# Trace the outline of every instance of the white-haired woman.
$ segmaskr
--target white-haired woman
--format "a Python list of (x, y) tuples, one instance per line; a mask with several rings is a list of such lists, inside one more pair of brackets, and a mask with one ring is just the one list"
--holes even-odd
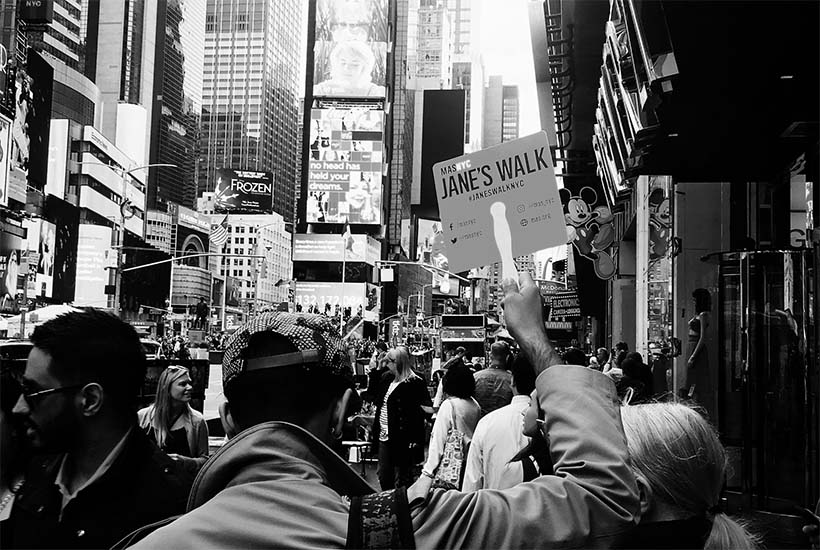
[(620, 408), (629, 453), (640, 491), (641, 503), (641, 517), (639, 525), (616, 546), (623, 548), (691, 548), (722, 549), (757, 548), (757, 541), (742, 525), (731, 518), (720, 508), (720, 495), (726, 476), (727, 456), (715, 430), (705, 418), (694, 409), (679, 403), (651, 403)]
[(372, 74), (376, 59), (369, 45), (363, 42), (351, 41), (339, 42), (330, 53), (330, 79), (317, 84), (313, 91), (314, 96), (384, 97), (385, 88), (376, 84), (372, 81)]
[(139, 425), (156, 443), (160, 448), (172, 458), (182, 461), (190, 470), (198, 470), (208, 458), (208, 429), (202, 414), (191, 407), (192, 385), (189, 370), (183, 366), (173, 365), (165, 369), (159, 376), (155, 403), (138, 411)]

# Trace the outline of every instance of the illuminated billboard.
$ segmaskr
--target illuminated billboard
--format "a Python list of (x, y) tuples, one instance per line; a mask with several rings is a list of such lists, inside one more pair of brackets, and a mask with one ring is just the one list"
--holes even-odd
[(345, 242), (340, 234), (295, 234), (293, 238), (293, 261), (345, 262), (362, 262), (373, 265), (380, 259), (380, 243), (371, 236), (357, 234), (351, 235), (351, 239), (345, 251)]
[[(10, 157), (9, 153), (11, 130), (12, 121), (0, 114), (0, 205), (4, 206), (8, 206)], [(0, 73), (1, 78), (3, 73)]]
[[(20, 288), (21, 271), (20, 267), (21, 261), (21, 249), (26, 246), (20, 236), (13, 233), (8, 225), (4, 223), (0, 235), (0, 313), (15, 313), (19, 312), (18, 296)], [(22, 228), (16, 228), (22, 235)]]
[(216, 170), (215, 201), (215, 208), (218, 213), (271, 213), (273, 200), (273, 173), (265, 172), (221, 168)]
[(241, 289), (242, 281), (234, 277), (226, 276), (225, 291), (225, 306), (239, 307), (241, 299)]
[(53, 289), (56, 247), (56, 225), (50, 222), (42, 219), (28, 219), (23, 222), (27, 230), (27, 244), (29, 272), (28, 291), (30, 297), (42, 297), (51, 298), (53, 294)]
[(362, 106), (348, 107), (327, 104), (327, 107), (311, 109), (309, 170), (307, 185), (307, 223), (332, 223), (371, 224), (380, 225), (382, 221), (383, 111)]
[[(446, 245), (440, 221), (421, 218), (417, 219), (416, 245), (417, 247), (416, 260), (422, 263), (435, 266), (444, 270), (449, 270), (449, 264), (447, 256)], [(436, 272), (433, 275), (433, 285), (437, 292), (445, 293), (439, 290), (445, 277), (444, 273)], [(458, 286), (455, 279), (450, 280), (451, 289)]]
[[(297, 281), (295, 285), (295, 302), (298, 310), (303, 312), (333, 315), (337, 313), (337, 308), (342, 304), (345, 309), (350, 308), (352, 315), (364, 316), (365, 311), (369, 311), (368, 316), (372, 317), (373, 307), (378, 307), (375, 296), (369, 299), (367, 283), (314, 282), (313, 282)], [(379, 287), (375, 287), (376, 295)]]
[(76, 281), (74, 305), (80, 306), (107, 307), (107, 297), (105, 293), (105, 287), (108, 282), (108, 271), (106, 267), (106, 255), (111, 246), (111, 239), (112, 231), (110, 227), (86, 224), (79, 224), (76, 266)]
[(54, 71), (38, 52), (30, 50), (27, 56), (27, 64), (25, 68), (18, 68), (15, 75), (15, 111), (11, 131), (11, 177), (40, 189), (44, 189), (47, 174), (49, 133)]
[(313, 97), (336, 97), (357, 98), (366, 97), (385, 98), (386, 67), (388, 32), (387, 18), (388, 0), (318, 0), (316, 7), (314, 57), (314, 76)]

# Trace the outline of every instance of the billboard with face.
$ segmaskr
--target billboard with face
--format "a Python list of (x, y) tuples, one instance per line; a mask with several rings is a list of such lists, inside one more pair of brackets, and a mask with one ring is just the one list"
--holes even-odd
[[(30, 219), (23, 222), (27, 229), (27, 246), (29, 262), (29, 279), (28, 284), (30, 297), (42, 297), (51, 298), (53, 294), (53, 288), (56, 246), (56, 225), (43, 219)], [(36, 258), (36, 262), (31, 261)]]
[(12, 121), (4, 116), (0, 115), (0, 205), (4, 206), (8, 206), (9, 179), (9, 173), (10, 165), (9, 161), (10, 157), (9, 151), (10, 143), (11, 127)]
[(49, 132), (53, 83), (53, 69), (36, 51), (29, 50), (26, 67), (17, 69), (15, 77), (15, 110), (11, 133), (12, 142), (11, 153), (11, 165), (12, 175), (27, 181), (29, 185), (42, 189), (45, 185), (47, 175)]
[(318, 0), (316, 10), (314, 56), (314, 97), (338, 97), (359, 98), (363, 97), (384, 98), (388, 33), (387, 18), (388, 0)]
[(225, 290), (225, 306), (239, 307), (241, 298), (241, 280), (229, 276), (226, 277)]
[(307, 223), (335, 223), (368, 224), (378, 225), (382, 223), (383, 111), (362, 106), (350, 107), (325, 104), (324, 108), (314, 108), (311, 113), (309, 168), (307, 186)]
[(215, 201), (215, 208), (217, 212), (226, 213), (271, 213), (273, 200), (273, 174), (269, 172), (262, 172), (223, 168), (216, 170)]
[(7, 313), (17, 313), (19, 309), (18, 294), (21, 288), (20, 283), (22, 272), (20, 267), (21, 261), (21, 250), (25, 245), (22, 238), (7, 231), (0, 231), (0, 312)]

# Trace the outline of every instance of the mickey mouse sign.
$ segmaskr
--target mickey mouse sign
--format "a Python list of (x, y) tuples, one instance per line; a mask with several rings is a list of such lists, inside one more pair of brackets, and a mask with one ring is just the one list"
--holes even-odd
[(595, 273), (600, 279), (608, 279), (614, 276), (616, 271), (615, 264), (608, 250), (615, 240), (615, 234), (611, 210), (605, 205), (596, 206), (598, 199), (598, 193), (591, 187), (586, 186), (581, 189), (576, 195), (564, 187), (560, 191), (560, 196), (564, 209), (568, 242), (573, 244), (580, 254), (592, 261)]

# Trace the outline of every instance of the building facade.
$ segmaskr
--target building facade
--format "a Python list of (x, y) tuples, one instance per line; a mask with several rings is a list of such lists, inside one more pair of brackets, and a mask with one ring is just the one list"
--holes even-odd
[(238, 2), (227, 0), (208, 0), (206, 12), (202, 123), (198, 194), (215, 189), (215, 170), (225, 168), (274, 172), (274, 211), (291, 223), (293, 214), (294, 192), (297, 181), (297, 135), (298, 94), (297, 79), (303, 2), (296, 0), (272, 2), (257, 0)]
[(174, 164), (176, 168), (166, 167), (149, 170), (148, 203), (150, 208), (164, 210), (170, 202), (194, 209), (197, 187), (199, 134), (202, 103), (205, 23), (205, 3), (200, 0), (178, 0), (174, 2), (159, 2), (157, 8), (155, 70), (149, 158), (151, 164)]

